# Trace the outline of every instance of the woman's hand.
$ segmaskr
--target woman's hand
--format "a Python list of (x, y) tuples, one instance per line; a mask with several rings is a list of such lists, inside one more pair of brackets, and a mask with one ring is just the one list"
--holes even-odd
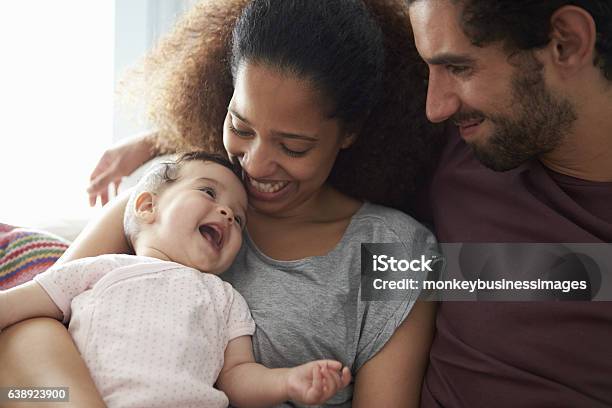
[(287, 373), (287, 392), (289, 399), (300, 404), (311, 405), (318, 405), (322, 404), (350, 383), (351, 379), (351, 374), (347, 367), (343, 368), (341, 362), (330, 360), (318, 360), (289, 369)]
[(108, 191), (111, 182), (117, 190), (123, 177), (127, 176), (147, 161), (156, 156), (157, 152), (155, 146), (156, 133), (134, 137), (121, 142), (105, 151), (90, 177), (90, 184), (87, 190), (89, 195), (89, 200), (90, 206), (94, 206), (99, 195), (102, 206), (109, 202)]

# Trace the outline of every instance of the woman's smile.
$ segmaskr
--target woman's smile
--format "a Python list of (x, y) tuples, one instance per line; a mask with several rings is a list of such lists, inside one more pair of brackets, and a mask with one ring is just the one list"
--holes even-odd
[(247, 190), (250, 198), (252, 199), (264, 201), (271, 201), (280, 199), (287, 195), (291, 190), (291, 186), (296, 184), (287, 180), (279, 181), (281, 180), (269, 181), (256, 180), (245, 173), (245, 178)]

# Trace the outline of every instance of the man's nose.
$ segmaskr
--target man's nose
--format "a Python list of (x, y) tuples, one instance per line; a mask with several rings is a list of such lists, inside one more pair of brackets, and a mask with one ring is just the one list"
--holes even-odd
[(442, 122), (446, 120), (458, 111), (460, 107), (460, 100), (450, 81), (445, 80), (443, 76), (436, 74), (430, 72), (426, 105), (426, 114), (429, 120), (434, 123)]

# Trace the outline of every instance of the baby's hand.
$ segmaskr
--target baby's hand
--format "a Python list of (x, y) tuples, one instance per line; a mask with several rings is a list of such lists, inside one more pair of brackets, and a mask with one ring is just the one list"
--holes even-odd
[(312, 405), (318, 405), (323, 403), (349, 384), (351, 380), (350, 370), (346, 367), (343, 368), (340, 362), (332, 360), (318, 360), (289, 369), (286, 381), (287, 392), (290, 400), (301, 404)]

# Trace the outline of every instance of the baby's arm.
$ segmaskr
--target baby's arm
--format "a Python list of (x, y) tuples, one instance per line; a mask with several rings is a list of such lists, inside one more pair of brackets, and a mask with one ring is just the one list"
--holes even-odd
[(226, 393), (232, 405), (238, 407), (266, 407), (279, 404), (288, 400), (308, 405), (317, 405), (321, 404), (333, 396), (338, 391), (348, 385), (351, 379), (350, 371), (339, 362), (331, 360), (318, 360), (292, 368), (269, 369), (255, 362), (252, 350), (251, 336), (241, 336), (230, 341), (225, 351), (224, 365), (216, 383), (218, 388)]
[(38, 317), (49, 317), (61, 320), (63, 313), (51, 299), (44, 289), (36, 282), (31, 281), (22, 285), (0, 292), (0, 330), (15, 323), (29, 318)]
[(92, 258), (85, 258), (61, 265), (55, 265), (44, 272), (34, 277), (32, 281), (0, 293), (0, 329), (29, 318), (38, 317), (50, 317), (68, 322), (71, 312), (71, 300), (90, 288), (103, 276), (118, 265), (111, 257), (94, 257)]

